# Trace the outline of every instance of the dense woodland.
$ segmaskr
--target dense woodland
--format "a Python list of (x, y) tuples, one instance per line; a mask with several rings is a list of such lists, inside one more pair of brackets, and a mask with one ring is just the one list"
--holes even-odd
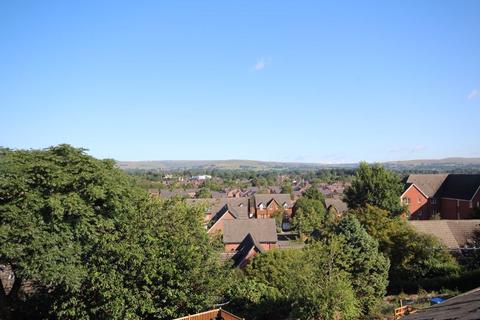
[[(462, 259), (456, 259), (436, 238), (416, 233), (402, 218), (402, 207), (399, 201), (402, 188), (400, 175), (381, 166), (362, 163), (357, 170), (333, 170), (289, 173), (237, 171), (204, 172), (214, 177), (207, 188), (213, 190), (242, 183), (264, 186), (304, 179), (314, 184), (321, 181), (348, 181), (350, 186), (345, 190), (345, 199), (350, 209), (346, 215), (339, 216), (325, 209), (323, 195), (314, 188), (309, 189), (298, 201), (293, 226), (306, 244), (303, 249), (272, 250), (257, 256), (244, 271), (232, 268), (230, 261), (222, 262), (213, 239), (209, 239), (203, 226), (202, 208), (189, 206), (180, 198), (165, 200), (149, 197), (144, 183), (163, 184), (165, 172), (136, 172), (130, 175), (117, 168), (114, 161), (95, 159), (82, 150), (64, 144), (42, 150), (0, 150), (0, 266), (13, 271), (12, 287), (6, 290), (0, 285), (0, 319), (169, 319), (205, 310), (219, 305), (247, 319), (371, 319), (382, 315), (383, 298), (386, 294), (411, 293), (421, 290), (453, 289), (463, 291), (480, 285), (480, 257), (473, 252)], [(173, 175), (191, 176), (195, 172), (180, 172)], [(287, 180), (279, 180), (279, 175), (287, 175)]]

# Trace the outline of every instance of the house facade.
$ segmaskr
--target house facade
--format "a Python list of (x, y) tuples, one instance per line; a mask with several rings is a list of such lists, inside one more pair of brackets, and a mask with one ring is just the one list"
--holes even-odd
[(235, 219), (233, 220), (225, 220), (224, 225), (223, 240), (225, 252), (235, 252), (248, 235), (252, 236), (259, 249), (266, 251), (278, 247), (278, 240), (276, 227), (276, 223), (274, 219)]
[(405, 190), (401, 196), (401, 202), (407, 206), (410, 214), (409, 219), (422, 220), (430, 219), (435, 216), (439, 216), (443, 219), (469, 219), (474, 218), (477, 211), (480, 210), (480, 174), (414, 174), (407, 177), (405, 181)]
[(278, 211), (283, 211), (284, 215), (291, 217), (294, 203), (291, 198), (291, 194), (255, 194), (250, 200), (250, 211), (252, 215), (259, 219), (272, 218)]

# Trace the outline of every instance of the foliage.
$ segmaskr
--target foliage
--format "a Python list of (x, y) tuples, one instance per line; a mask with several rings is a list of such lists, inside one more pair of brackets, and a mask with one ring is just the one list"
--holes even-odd
[(465, 268), (469, 270), (480, 269), (480, 230), (476, 229), (473, 233), (471, 241), (466, 249), (462, 250), (461, 261)]
[(293, 189), (291, 183), (284, 183), (281, 187), (281, 193), (291, 194), (293, 191)]
[(402, 291), (413, 294), (417, 292), (421, 288), (430, 291), (448, 292), (449, 290), (465, 292), (471, 290), (480, 286), (480, 269), (470, 271), (466, 271), (438, 277), (412, 280), (402, 279), (398, 279), (390, 282), (388, 289), (388, 294), (397, 294)]
[(350, 211), (350, 214), (355, 216), (369, 234), (379, 242), (379, 249), (383, 252), (388, 252), (393, 244), (390, 238), (403, 223), (399, 218), (392, 218), (389, 212), (374, 206), (368, 204), (364, 207), (358, 208)]
[(403, 188), (399, 176), (392, 172), (385, 170), (385, 168), (379, 164), (369, 165), (365, 162), (361, 162), (353, 180), (351, 186), (347, 187), (344, 192), (344, 200), (352, 210), (369, 204), (391, 212), (393, 214), (399, 214), (405, 210), (400, 202), (400, 198)]
[(391, 234), (390, 241), (392, 242), (391, 246), (387, 249), (386, 253), (391, 259), (390, 277), (391, 281), (404, 280), (417, 280), (425, 278), (431, 278), (457, 274), (459, 270), (459, 266), (457, 262), (445, 246), (434, 236), (418, 233), (410, 226), (405, 222), (399, 224), (397, 229)]
[(302, 234), (306, 236), (310, 235), (315, 231), (320, 231), (332, 220), (331, 215), (328, 215), (324, 205), (320, 200), (305, 198), (307, 197), (302, 197), (296, 201), (294, 211), (295, 213), (292, 220), (292, 226), (294, 230), (298, 230)]
[(303, 319), (357, 319), (361, 312), (353, 285), (353, 281), (358, 275), (352, 274), (345, 270), (343, 261), (344, 257), (343, 248), (345, 244), (343, 238), (332, 238), (327, 241), (321, 241), (315, 242), (305, 249), (305, 257), (308, 264), (312, 266), (309, 274), (297, 280), (301, 290), (297, 290), (297, 297), (294, 306), (293, 316)]
[(325, 203), (325, 199), (323, 194), (315, 187), (309, 187), (302, 195), (303, 197), (307, 199), (321, 201), (324, 205)]
[(361, 223), (369, 234), (378, 241), (380, 250), (390, 259), (391, 265), (388, 278), (392, 281), (403, 280), (415, 280), (440, 276), (444, 276), (458, 272), (459, 266), (447, 249), (437, 238), (416, 232), (409, 224), (398, 217), (391, 217), (387, 211), (367, 204), (364, 208), (360, 208), (350, 211)]
[(85, 154), (84, 150), (63, 145), (42, 150), (22, 151), (9, 151), (0, 158), (0, 242), (1, 262), (11, 266), (15, 274), (15, 288), (34, 283), (34, 289), (24, 299), (17, 288), (0, 299), (7, 318), (88, 318), (131, 319), (150, 318), (168, 319), (202, 310), (221, 298), (223, 271), (201, 223), (202, 210), (195, 209), (178, 200), (159, 202), (153, 200), (109, 160), (97, 160)]
[(205, 188), (207, 187), (203, 187), (199, 189), (197, 193), (196, 191), (195, 198), (212, 198), (212, 194), (210, 190), (211, 189)]
[(241, 283), (235, 286), (231, 294), (233, 298), (232, 306), (240, 307), (238, 313), (250, 319), (281, 319), (288, 316), (305, 319), (353, 319), (357, 317), (359, 312), (348, 274), (337, 267), (336, 261), (340, 254), (340, 247), (333, 242), (329, 244), (319, 242), (305, 250), (272, 250), (257, 257), (253, 261), (247, 268), (245, 277)]
[(389, 260), (379, 252), (377, 240), (370, 236), (355, 217), (352, 215), (347, 215), (337, 226), (335, 233), (343, 238), (341, 249), (342, 255), (340, 261), (345, 271), (352, 275), (351, 281), (363, 314), (370, 314), (377, 304), (385, 294), (388, 281)]

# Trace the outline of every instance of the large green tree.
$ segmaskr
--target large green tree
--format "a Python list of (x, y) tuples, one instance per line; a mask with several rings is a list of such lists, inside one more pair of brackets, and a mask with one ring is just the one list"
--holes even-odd
[(365, 206), (367, 204), (375, 206), (388, 211), (394, 215), (399, 214), (405, 210), (400, 202), (400, 198), (403, 188), (402, 184), (398, 175), (385, 169), (382, 165), (378, 164), (369, 165), (365, 162), (361, 162), (353, 180), (351, 186), (347, 187), (344, 192), (344, 199), (347, 203), (350, 209), (354, 209)]
[(367, 205), (365, 207), (352, 210), (351, 214), (357, 218), (369, 234), (379, 242), (380, 250), (391, 260), (390, 275), (391, 281), (408, 280), (415, 280), (426, 278), (456, 274), (459, 269), (458, 264), (448, 250), (438, 239), (428, 235), (416, 232), (408, 223), (399, 217), (391, 217), (388, 211), (373, 206)]
[(349, 274), (344, 270), (338, 267), (338, 259), (343, 256), (339, 242), (335, 240), (328, 242), (316, 242), (304, 250), (273, 250), (256, 257), (246, 271), (244, 278), (232, 286), (232, 306), (249, 319), (283, 319), (288, 318), (311, 319), (355, 319), (359, 314), (359, 310)]
[(43, 150), (19, 151), (4, 151), (0, 157), (0, 262), (12, 268), (15, 280), (13, 288), (8, 294), (0, 289), (1, 313), (7, 318), (36, 318), (95, 319), (99, 318), (120, 319), (133, 319), (148, 318), (169, 319), (209, 307), (220, 298), (223, 271), (201, 225), (201, 210), (193, 208), (178, 200), (158, 202), (149, 198), (145, 192), (134, 186), (133, 180), (116, 167), (114, 161), (93, 159), (83, 151), (64, 144)]
[(379, 251), (378, 241), (369, 235), (356, 218), (352, 215), (348, 215), (340, 221), (335, 231), (336, 235), (344, 238), (342, 249), (343, 257), (338, 260), (346, 271), (351, 275), (352, 286), (353, 286), (363, 314), (369, 315), (385, 294), (388, 283), (389, 260)]
[(324, 203), (320, 200), (303, 197), (297, 200), (294, 210), (294, 215), (292, 221), (292, 225), (293, 229), (299, 231), (302, 235), (309, 236), (315, 231), (324, 231), (327, 226), (332, 223), (334, 219), (334, 215), (326, 210)]

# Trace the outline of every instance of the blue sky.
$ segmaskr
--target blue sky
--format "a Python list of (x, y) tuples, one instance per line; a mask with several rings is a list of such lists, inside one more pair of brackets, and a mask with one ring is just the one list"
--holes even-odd
[(0, 7), (0, 145), (13, 148), (41, 148), (61, 143), (87, 148), (93, 156), (123, 160), (195, 159), (244, 159), (336, 163), (344, 162), (480, 156), (480, 1), (467, 1), (190, 1), (128, 1), (1, 1)]

